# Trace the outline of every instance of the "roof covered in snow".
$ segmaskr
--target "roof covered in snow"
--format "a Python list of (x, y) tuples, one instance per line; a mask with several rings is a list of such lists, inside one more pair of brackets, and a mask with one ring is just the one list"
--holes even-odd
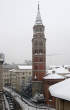
[(64, 67), (59, 67), (61, 68), (56, 69), (56, 73), (60, 73), (58, 74), (62, 73), (62, 74), (66, 73), (70, 73), (67, 68), (66, 70)]
[(55, 84), (51, 86), (50, 87), (49, 89), (52, 96), (63, 99), (70, 101), (70, 78), (68, 79), (67, 79), (61, 82)]
[(70, 66), (70, 65), (65, 65), (63, 66), (69, 68)]
[(32, 66), (29, 65), (27, 66), (18, 65), (18, 69), (32, 69)]
[(55, 73), (53, 74), (48, 74), (48, 75), (43, 78), (45, 79), (64, 79), (64, 77)]
[(70, 74), (66, 74), (65, 77), (70, 78)]
[(10, 72), (16, 72), (16, 69), (12, 69), (10, 70), (8, 71)]
[(49, 70), (48, 71), (47, 73), (49, 74), (50, 72), (50, 74), (54, 72), (58, 74), (66, 74), (70, 73), (68, 69), (63, 68), (65, 67), (60, 67), (58, 68), (53, 68)]

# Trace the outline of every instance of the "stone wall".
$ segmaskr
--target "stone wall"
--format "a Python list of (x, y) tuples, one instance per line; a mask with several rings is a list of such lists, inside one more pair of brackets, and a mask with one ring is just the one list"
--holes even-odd
[(43, 93), (43, 82), (41, 81), (32, 81), (32, 96), (33, 96), (37, 93)]
[(56, 110), (70, 110), (70, 101), (68, 101), (60, 99), (57, 98), (56, 101)]

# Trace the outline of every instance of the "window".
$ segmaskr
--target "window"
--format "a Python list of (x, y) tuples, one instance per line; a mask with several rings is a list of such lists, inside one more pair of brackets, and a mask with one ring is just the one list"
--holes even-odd
[(34, 69), (38, 69), (37, 64), (36, 66), (35, 64)]
[(22, 77), (22, 79), (25, 79), (25, 77)]
[(43, 58), (40, 58), (40, 62), (44, 61), (43, 60)]
[(29, 75), (31, 75), (31, 72), (29, 72)]
[(24, 76), (24, 71), (23, 74)]
[(41, 50), (40, 48), (39, 53), (43, 53), (42, 48)]
[(38, 50), (34, 50), (35, 55), (37, 52), (38, 54)]

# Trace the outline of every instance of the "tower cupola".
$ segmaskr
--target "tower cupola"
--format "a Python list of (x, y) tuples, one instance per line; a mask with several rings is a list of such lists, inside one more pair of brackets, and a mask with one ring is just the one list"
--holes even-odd
[(38, 5), (38, 10), (36, 19), (35, 24), (36, 25), (42, 25), (42, 22), (40, 13), (39, 2)]
[[(36, 37), (36, 36), (39, 37), (40, 36), (40, 37), (43, 36), (44, 37), (44, 26), (42, 22), (41, 15), (40, 15), (40, 8), (39, 8), (39, 3), (38, 3), (38, 12), (37, 12), (37, 16), (36, 17), (35, 23), (33, 27), (33, 34), (35, 35), (33, 37)], [(38, 33), (38, 34), (37, 34)], [(38, 35), (38, 36), (37, 35)]]

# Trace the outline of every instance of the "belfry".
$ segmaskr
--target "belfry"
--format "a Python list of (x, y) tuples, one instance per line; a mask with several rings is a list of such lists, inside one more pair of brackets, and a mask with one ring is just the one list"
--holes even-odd
[(35, 24), (33, 27), (33, 31), (32, 46), (32, 94), (34, 97), (35, 93), (39, 93), (42, 92), (42, 82), (44, 75), (45, 77), (46, 71), (46, 40), (44, 32), (45, 28), (42, 22), (41, 16), (40, 13), (39, 3), (38, 6), (38, 10), (36, 19)]

